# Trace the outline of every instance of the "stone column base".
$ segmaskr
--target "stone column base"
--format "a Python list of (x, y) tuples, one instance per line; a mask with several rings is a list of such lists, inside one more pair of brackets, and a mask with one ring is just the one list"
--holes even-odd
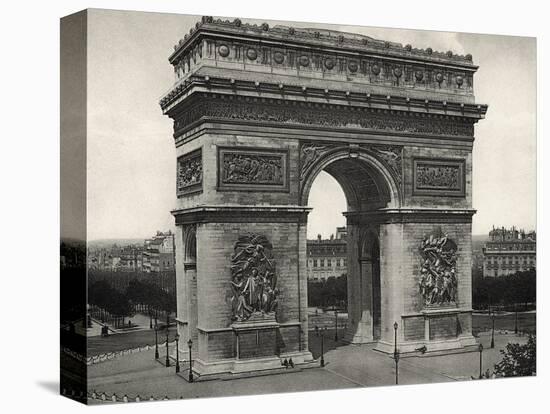
[(291, 358), (296, 368), (309, 367), (315, 362), (312, 355), (309, 351), (295, 352), (283, 353), (279, 356), (271, 356), (263, 358), (237, 359), (230, 359), (208, 362), (199, 359), (193, 360), (193, 372), (197, 375), (199, 380), (225, 379), (240, 378), (244, 375), (249, 376), (256, 376), (267, 375), (277, 373), (294, 372), (281, 365), (285, 358), (287, 361)]
[(355, 330), (353, 327), (348, 327), (344, 335), (343, 341), (347, 343), (354, 344), (366, 344), (376, 342), (373, 336), (372, 328), (370, 323), (360, 322)]
[[(456, 351), (477, 344), (475, 338), (471, 335), (464, 335), (456, 338), (436, 340), (425, 340), (410, 342), (402, 342), (397, 345), (398, 349), (401, 354), (406, 353), (418, 352), (418, 348), (426, 347), (426, 353), (432, 352), (449, 351)], [(378, 341), (374, 349), (381, 352), (389, 354), (393, 354), (395, 345), (393, 343), (382, 341)]]

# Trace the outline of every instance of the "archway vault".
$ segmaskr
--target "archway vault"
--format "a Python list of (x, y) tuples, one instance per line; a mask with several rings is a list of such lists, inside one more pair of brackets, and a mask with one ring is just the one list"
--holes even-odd
[[(400, 186), (401, 180), (401, 168), (399, 164), (401, 156), (399, 147), (384, 147), (384, 154), (392, 154), (393, 162), (390, 166), (372, 153), (383, 150), (358, 148), (353, 150), (343, 147), (322, 152), (327, 146), (309, 143), (303, 146), (301, 152), (304, 159), (302, 161), (308, 165), (302, 164), (303, 177), (301, 184), (300, 201), (301, 205), (307, 205), (310, 191), (313, 183), (320, 172), (324, 171), (331, 175), (341, 186), (345, 194), (350, 212), (370, 211), (382, 208), (399, 208), (402, 203), (402, 194)], [(307, 151), (312, 148), (315, 153), (308, 157)]]

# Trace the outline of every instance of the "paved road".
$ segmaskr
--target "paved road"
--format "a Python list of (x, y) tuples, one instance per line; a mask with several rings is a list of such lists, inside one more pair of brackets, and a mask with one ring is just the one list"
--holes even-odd
[[(337, 389), (365, 386), (391, 385), (395, 383), (395, 365), (393, 359), (386, 355), (373, 350), (371, 345), (341, 346), (329, 351), (325, 356), (326, 368), (312, 368), (287, 374), (223, 381), (200, 382), (191, 384), (175, 375), (174, 367), (166, 368), (154, 359), (153, 351), (147, 351), (122, 357), (117, 359), (89, 367), (89, 390), (122, 396), (125, 394), (132, 399), (139, 395), (143, 398), (153, 396), (160, 398), (167, 396), (172, 399), (179, 398), (209, 397)], [(466, 379), (479, 376), (479, 352), (468, 352), (443, 356), (403, 357), (399, 362), (399, 384), (408, 384), (446, 382)], [(507, 334), (496, 334), (496, 349), (490, 349), (490, 334), (486, 333), (479, 337), (485, 348), (483, 355), (483, 369), (490, 368), (501, 359), (499, 351), (509, 342), (525, 343), (528, 338)], [(161, 361), (165, 354), (161, 348)]]

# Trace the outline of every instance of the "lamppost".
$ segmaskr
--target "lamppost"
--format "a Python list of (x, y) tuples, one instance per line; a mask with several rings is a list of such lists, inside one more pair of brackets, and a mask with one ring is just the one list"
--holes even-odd
[(335, 309), (335, 335), (334, 339), (336, 343), (338, 340), (338, 311), (339, 310)]
[(166, 367), (168, 367), (170, 366), (169, 353), (169, 336), (168, 325), (166, 328)]
[(188, 379), (191, 384), (194, 381), (192, 367), (192, 343), (193, 343), (191, 339), (189, 339), (187, 343), (188, 344), (189, 352), (189, 375)]
[(150, 329), (154, 328), (153, 327), (152, 318), (152, 314), (150, 310), (149, 309), (150, 323)]
[(176, 373), (178, 373), (180, 372), (179, 355), (179, 335), (177, 332), (175, 336), (176, 352), (176, 364), (175, 369)]
[(325, 332), (327, 328), (321, 329), (320, 330), (318, 326), (315, 326), (315, 329), (316, 335), (321, 337), (321, 353), (320, 366), (323, 367), (325, 366), (324, 355), (324, 330)]
[(155, 329), (155, 359), (158, 360), (159, 358), (158, 341), (158, 325), (155, 324), (154, 331)]
[(394, 322), (394, 351), (395, 371), (395, 384), (398, 385), (398, 370), (399, 354), (397, 346), (397, 337), (398, 323)]
[(479, 379), (482, 379), (482, 358), (483, 346), (480, 342), (479, 347)]
[(495, 347), (494, 340), (495, 320), (495, 314), (493, 310), (492, 317), (492, 331), (491, 342), (490, 347), (493, 349)]
[(514, 331), (517, 336), (518, 333), (518, 316), (517, 303), (515, 303), (515, 327)]

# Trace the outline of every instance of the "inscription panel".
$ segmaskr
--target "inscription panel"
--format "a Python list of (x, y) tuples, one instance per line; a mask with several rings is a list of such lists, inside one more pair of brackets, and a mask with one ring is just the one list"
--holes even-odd
[(451, 339), (457, 337), (457, 315), (446, 315), (444, 316), (438, 316), (430, 317), (429, 322), (430, 326), (429, 335), (429, 340)]
[(289, 191), (288, 164), (289, 151), (272, 150), (268, 150), (256, 148), (240, 148), (218, 147), (218, 190), (249, 191), (247, 190), (264, 191)]
[(465, 160), (433, 159), (415, 158), (413, 161), (413, 170), (414, 174), (413, 181), (413, 195), (439, 195), (465, 197)]
[(203, 173), (202, 168), (202, 155), (201, 148), (190, 153), (180, 156), (177, 160), (177, 174), (176, 187), (177, 196), (180, 197), (194, 193), (201, 192), (202, 188)]

